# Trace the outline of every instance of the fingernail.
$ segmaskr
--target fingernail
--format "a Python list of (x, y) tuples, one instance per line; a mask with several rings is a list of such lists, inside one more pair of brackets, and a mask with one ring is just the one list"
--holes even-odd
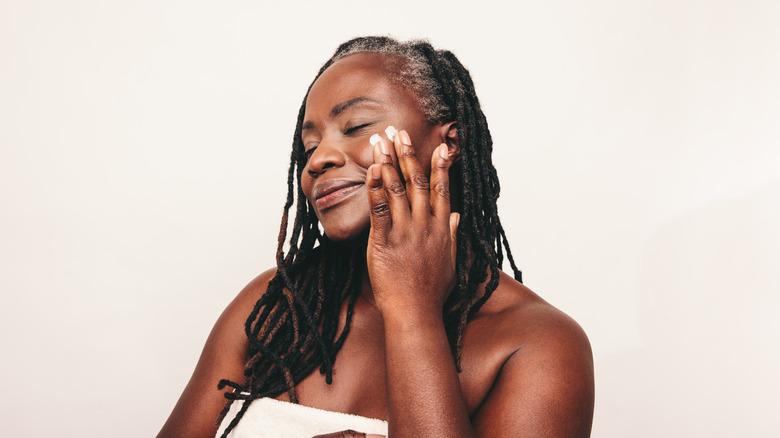
[(371, 169), (372, 178), (376, 180), (380, 178), (381, 176), (381, 166), (377, 165), (373, 165), (372, 164)]
[(407, 132), (404, 130), (399, 133), (398, 134), (400, 138), (402, 144), (409, 145), (411, 145), (411, 141), (409, 136)]
[(438, 152), (441, 158), (445, 160), (447, 160), (449, 159), (447, 146), (445, 144), (441, 144), (438, 148)]
[(374, 134), (370, 137), (369, 141), (372, 146), (376, 145), (377, 143), (381, 141), (381, 138), (379, 134)]
[(390, 141), (394, 141), (394, 137), (398, 134), (398, 132), (396, 128), (392, 126), (388, 126), (385, 130), (385, 132), (387, 136)]

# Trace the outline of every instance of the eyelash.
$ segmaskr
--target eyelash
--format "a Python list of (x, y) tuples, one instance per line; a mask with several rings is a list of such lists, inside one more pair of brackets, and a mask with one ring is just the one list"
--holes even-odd
[[(354, 133), (360, 130), (369, 127), (374, 123), (365, 123), (347, 129), (344, 131), (344, 135), (349, 135)], [(304, 156), (306, 163), (315, 150), (316, 150), (317, 146), (314, 146), (309, 149), (304, 151)]]
[(373, 124), (371, 123), (365, 123), (346, 129), (344, 132), (345, 136), (353, 133), (364, 128), (368, 127)]

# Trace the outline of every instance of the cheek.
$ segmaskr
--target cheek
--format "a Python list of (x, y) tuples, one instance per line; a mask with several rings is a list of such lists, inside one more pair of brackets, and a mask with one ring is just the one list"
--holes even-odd
[(441, 143), (440, 139), (435, 131), (427, 125), (421, 129), (415, 138), (410, 131), (410, 135), (414, 144), (417, 158), (425, 171), (426, 175), (430, 176), (431, 164), (431, 160), (433, 152)]
[(308, 173), (305, 167), (300, 177), (301, 187), (303, 192), (307, 199), (311, 202), (311, 196), (313, 188), (314, 182), (312, 177)]
[(367, 169), (369, 167), (374, 164), (373, 151), (373, 146), (370, 144), (368, 139), (360, 139), (354, 147), (353, 150), (357, 150), (353, 155), (353, 159), (355, 159), (358, 166), (363, 169)]

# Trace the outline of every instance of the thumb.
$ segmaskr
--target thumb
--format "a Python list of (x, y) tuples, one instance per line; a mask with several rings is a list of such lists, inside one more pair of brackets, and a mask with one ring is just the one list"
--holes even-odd
[(459, 225), (460, 217), (460, 213), (454, 212), (450, 214), (449, 222), (451, 242), (451, 257), (454, 266), (456, 264), (457, 244), (457, 230)]

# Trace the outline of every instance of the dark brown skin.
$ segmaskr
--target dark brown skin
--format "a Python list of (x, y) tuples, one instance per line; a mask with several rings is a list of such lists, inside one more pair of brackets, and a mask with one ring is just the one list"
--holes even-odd
[[(337, 356), (331, 385), (316, 371), (295, 386), (301, 405), (389, 420), (389, 437), (585, 437), (590, 435), (594, 394), (592, 356), (587, 337), (577, 323), (503, 272), (497, 289), (465, 329), (461, 363), (463, 372), (457, 373), (441, 316), (443, 304), (455, 283), (454, 238), (460, 217), (450, 212), (448, 171), (460, 151), (454, 123), (429, 125), (411, 92), (390, 83), (384, 76), (384, 55), (354, 54), (335, 62), (314, 84), (307, 100), (303, 140), (312, 152), (302, 178), (302, 185), (329, 237), (342, 241), (357, 239), (370, 227), (362, 292), (355, 306), (350, 334)], [(222, 391), (215, 389), (220, 378), (242, 381), (247, 344), (243, 323), (275, 272), (271, 269), (256, 278), (231, 302), (214, 327), (191, 379), (158, 437), (214, 437), (214, 422), (225, 403)], [(319, 209), (316, 198), (319, 188), (334, 180), (365, 182), (365, 186)], [(385, 138), (375, 148), (368, 144), (371, 134), (382, 133), (389, 124), (403, 129), (392, 143)], [(334, 114), (333, 107), (360, 97), (369, 98)], [(364, 436), (360, 433), (323, 431), (325, 437)], [(353, 132), (348, 129), (369, 124)], [(286, 393), (276, 399), (288, 400)], [(342, 327), (346, 309), (342, 309)]]

